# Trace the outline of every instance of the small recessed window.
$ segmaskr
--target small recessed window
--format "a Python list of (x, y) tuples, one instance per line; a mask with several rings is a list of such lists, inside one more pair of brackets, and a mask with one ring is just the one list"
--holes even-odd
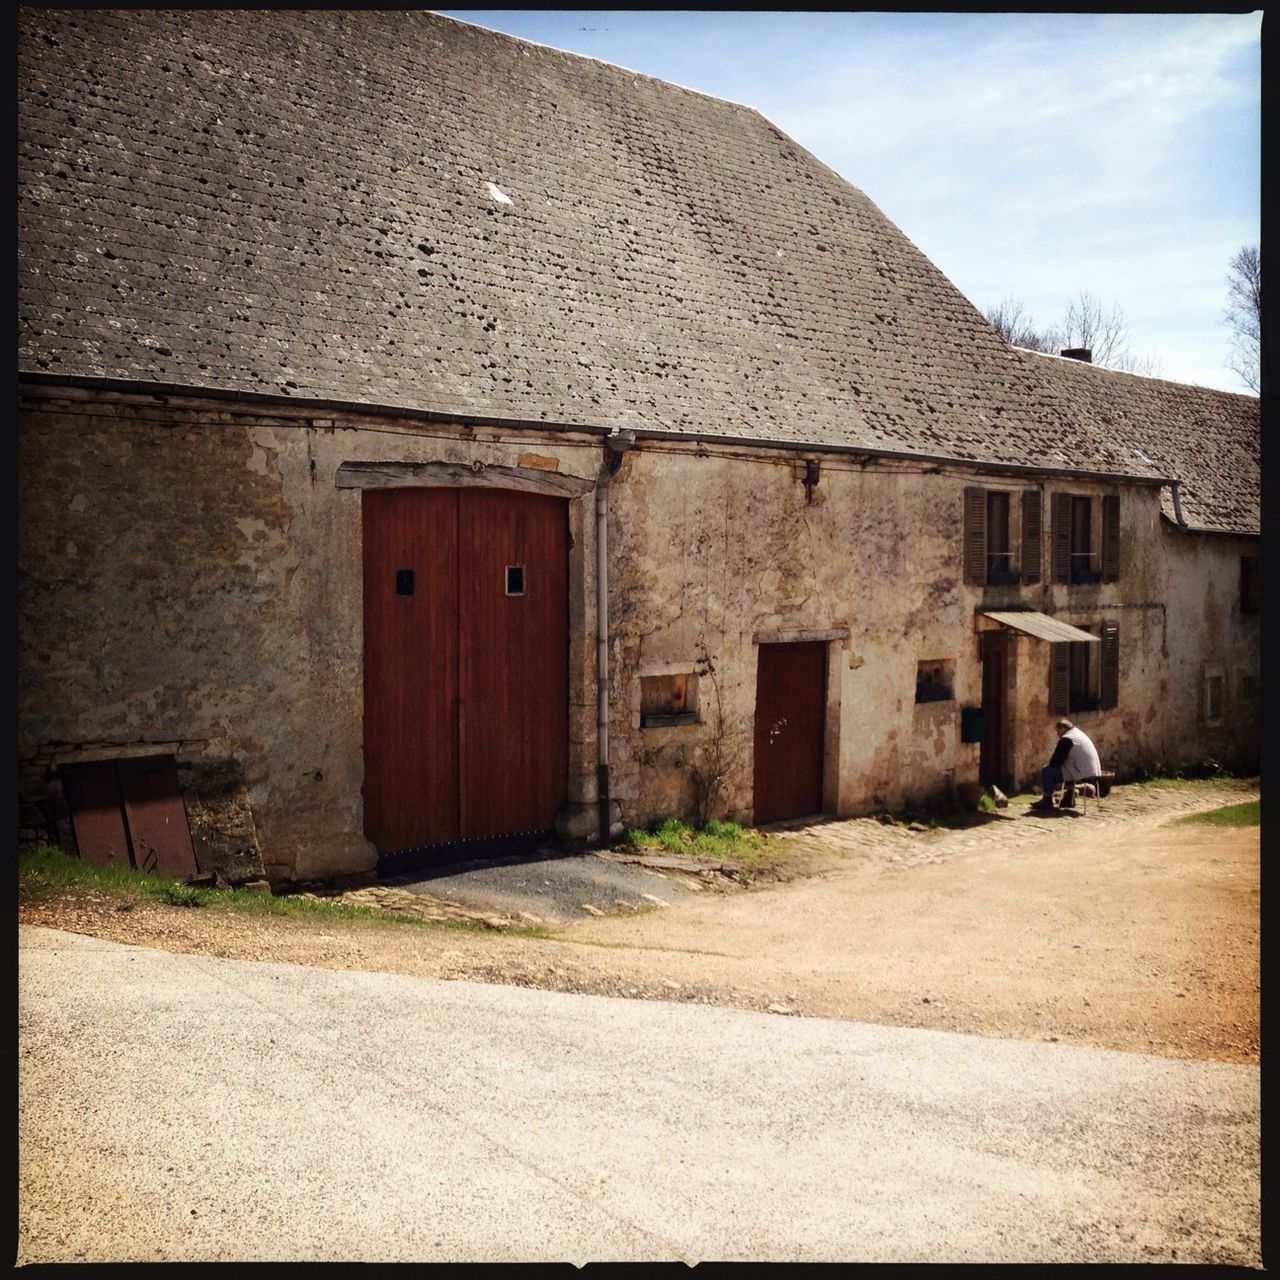
[(1222, 666), (1205, 665), (1203, 681), (1203, 704), (1204, 720), (1207, 725), (1221, 724), (1225, 716), (1225, 675)]
[(920, 660), (917, 665), (916, 703), (953, 700), (954, 660)]
[(413, 596), (415, 591), (415, 574), (413, 569), (397, 569), (395, 575), (396, 594), (400, 596)]
[(654, 727), (697, 723), (696, 699), (698, 677), (692, 673), (641, 676), (641, 727)]
[(508, 596), (522, 596), (525, 592), (525, 573), (523, 565), (508, 565), (506, 569), (506, 584), (505, 591)]

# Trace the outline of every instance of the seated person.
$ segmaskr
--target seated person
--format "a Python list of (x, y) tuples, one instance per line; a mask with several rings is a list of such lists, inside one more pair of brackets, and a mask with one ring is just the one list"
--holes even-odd
[(1075, 805), (1075, 781), (1097, 777), (1102, 771), (1097, 749), (1087, 735), (1064, 717), (1055, 722), (1059, 739), (1049, 762), (1042, 770), (1042, 798), (1030, 806), (1030, 810), (1042, 812), (1053, 809), (1053, 794), (1060, 782), (1065, 784), (1062, 807)]

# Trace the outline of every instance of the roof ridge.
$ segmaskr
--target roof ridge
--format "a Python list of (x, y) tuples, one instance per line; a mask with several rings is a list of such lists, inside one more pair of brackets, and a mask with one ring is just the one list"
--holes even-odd
[(1259, 397), (1248, 392), (1238, 392), (1135, 370), (1125, 370), (1099, 364), (1033, 348), (1010, 344), (1016, 350), (1070, 365), (1090, 369), (1103, 374), (1145, 379), (1154, 382), (1161, 382), (1173, 387), (1187, 388), (1219, 395), (1237, 396), (1243, 399), (1258, 400)]
[(522, 36), (518, 36), (440, 11), (424, 11), (431, 17), (454, 23), (517, 43), (527, 45), (571, 59), (577, 59), (589, 62), (670, 88), (674, 88), (695, 96), (743, 110), (767, 120), (760, 110), (748, 104), (739, 102), (659, 76), (622, 65), (600, 57), (566, 49)]

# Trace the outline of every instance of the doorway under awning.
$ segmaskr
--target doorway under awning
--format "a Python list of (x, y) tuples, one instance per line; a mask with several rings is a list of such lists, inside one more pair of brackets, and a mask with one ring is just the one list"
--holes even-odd
[(1009, 611), (978, 611), (978, 630), (990, 630), (995, 628), (983, 625), (984, 618), (1000, 626), (1019, 631), (1039, 639), (1055, 643), (1072, 643), (1079, 642), (1100, 643), (1099, 636), (1070, 625), (1043, 613), (1029, 610), (1013, 610)]

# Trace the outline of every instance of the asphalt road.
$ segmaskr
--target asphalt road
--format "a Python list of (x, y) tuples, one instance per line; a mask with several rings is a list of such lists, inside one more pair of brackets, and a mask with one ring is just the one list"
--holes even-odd
[(45, 929), (20, 929), (19, 1263), (85, 1260), (611, 1261), (658, 1260), (1211, 1262), (1259, 1267), (1259, 1070), (1057, 1045), (409, 977), (168, 954)]

